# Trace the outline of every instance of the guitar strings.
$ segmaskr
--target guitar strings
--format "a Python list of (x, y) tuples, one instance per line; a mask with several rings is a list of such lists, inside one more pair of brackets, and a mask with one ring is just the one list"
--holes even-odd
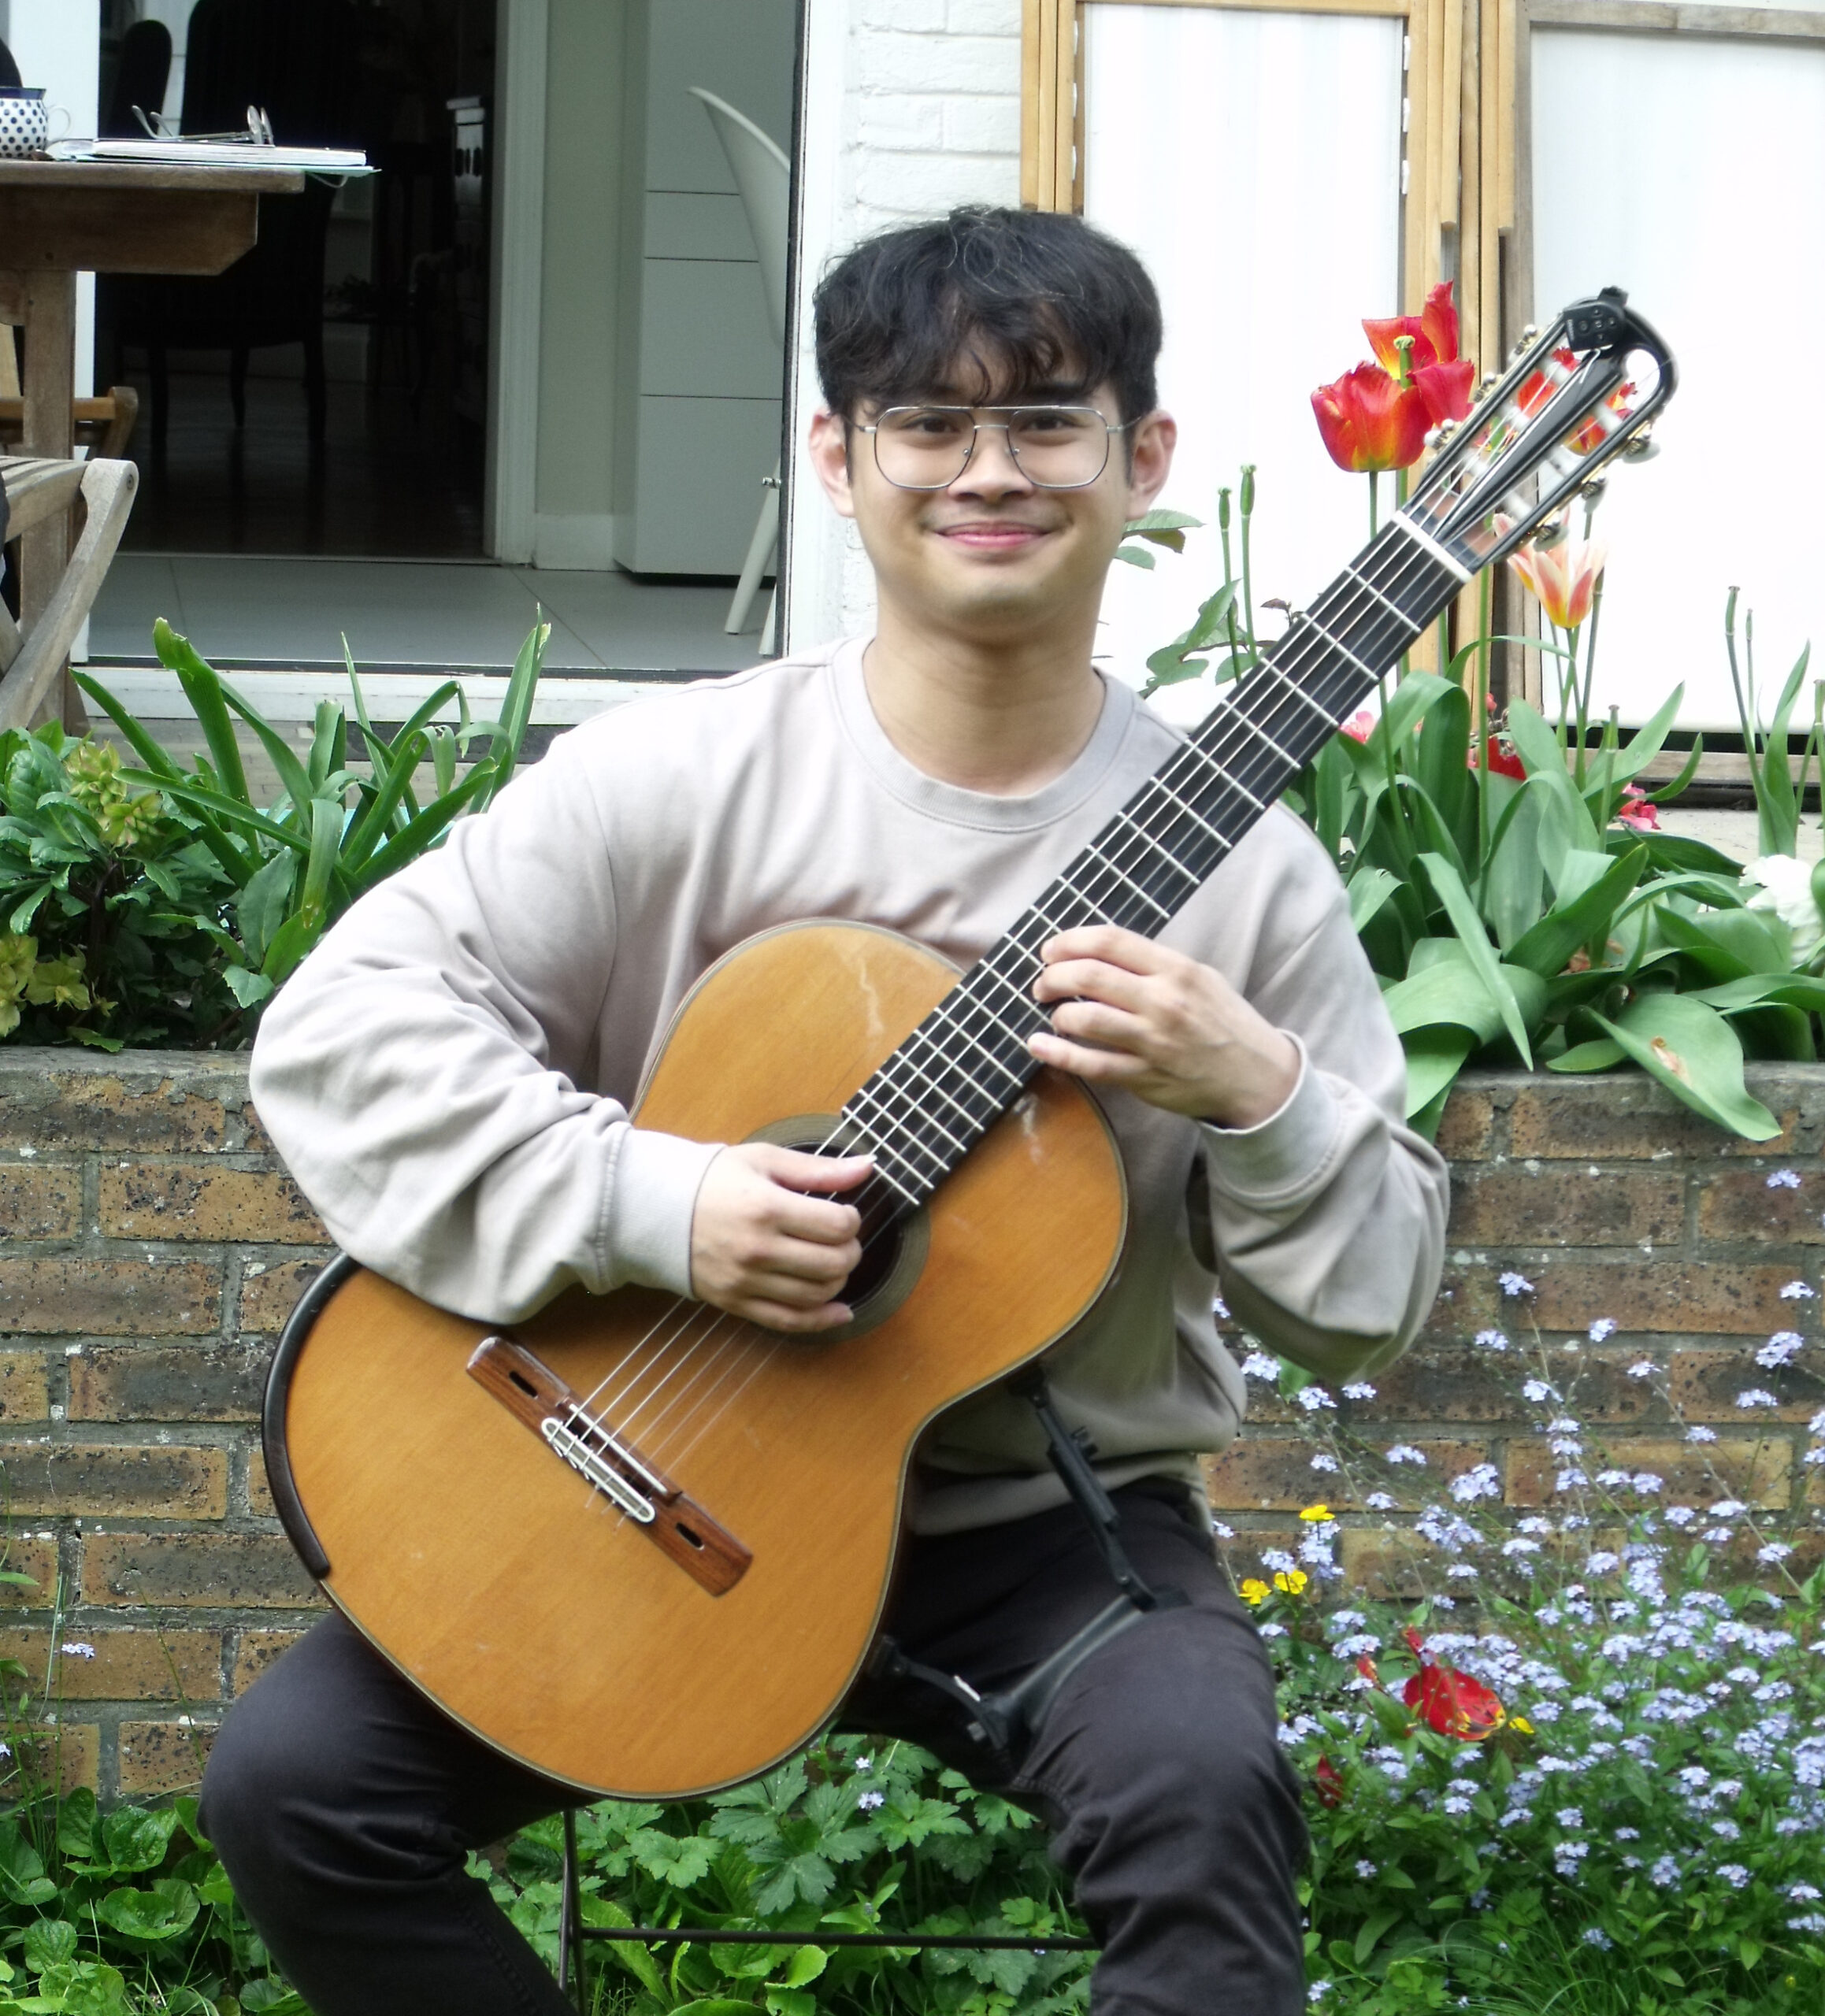
[[(1257, 776), (1252, 768), (1243, 773), (1233, 750), (1222, 746), (1226, 740), (1233, 741), (1237, 732), (1249, 738), (1247, 753), (1257, 758), (1266, 753), (1266, 768), (1296, 770), (1298, 765), (1282, 747), (1272, 730), (1287, 735), (1288, 696), (1312, 714), (1322, 710), (1326, 734), (1334, 729), (1338, 710), (1316, 698), (1323, 680), (1316, 681), (1311, 691), (1293, 687), (1288, 675), (1301, 673), (1306, 668), (1296, 662), (1300, 650), (1315, 643), (1352, 661), (1366, 676), (1374, 677), (1352, 651), (1330, 636), (1323, 624), (1308, 618), (1308, 629), (1290, 631), (1270, 669), (1285, 691), (1276, 694), (1267, 721), (1257, 721), (1242, 714), (1233, 704), (1215, 722), (1216, 749), (1207, 748), (1195, 737), (1189, 739), (1127, 803), (1132, 806), (1150, 792), (1164, 796), (1175, 808), (1166, 815), (1160, 838), (1136, 827), (1133, 840), (1125, 836), (1114, 860), (1092, 841), (1056, 880), (1064, 892), (1089, 908), (1092, 916), (1115, 922), (1126, 899), (1137, 897), (1165, 921), (1174, 911), (1155, 901), (1143, 882), (1149, 855), (1159, 854), (1183, 879), (1196, 885), (1208, 872), (1187, 869), (1169, 842), (1181, 846), (1180, 828), (1200, 830), (1225, 853), (1232, 844), (1172, 789), (1167, 780), (1177, 759), (1189, 754), (1204, 768), (1215, 770), (1218, 789), (1234, 788), (1259, 811), (1265, 809), (1265, 802), (1248, 787), (1256, 780), (1276, 795), (1279, 780)], [(705, 1357), (703, 1348), (726, 1324), (735, 1323), (741, 1331), (760, 1327), (681, 1297), (638, 1343), (628, 1351), (581, 1405), (586, 1414), (614, 1378), (635, 1359), (647, 1355), (647, 1361), (603, 1408), (603, 1415), (613, 1418), (649, 1369), (660, 1367), (658, 1382), (635, 1399), (621, 1419), (618, 1432), (629, 1435), (681, 1370), (694, 1366), (692, 1375), (656, 1416), (650, 1416), (640, 1432), (649, 1440), (648, 1452), (658, 1461), (660, 1445), (650, 1443), (651, 1436), (740, 1341), (739, 1334), (725, 1339), (718, 1350)], [(1345, 579), (1356, 585), (1345, 591), (1345, 607), (1324, 610), (1325, 615), (1355, 631), (1366, 610), (1378, 628), (1385, 618), (1372, 609), (1377, 602), (1409, 635), (1419, 634), (1411, 614), (1390, 602), (1389, 595), (1361, 577), (1353, 564), (1345, 570)], [(984, 1117), (959, 1104), (936, 1078), (903, 1054), (904, 1046), (882, 1069), (885, 1089), (903, 1103), (913, 1104), (915, 1121), (930, 1123), (929, 1112), (917, 1106), (918, 1089), (895, 1080), (892, 1067), (909, 1070), (919, 1085), (944, 1099), (978, 1134)], [(1385, 588), (1396, 594), (1427, 573), (1430, 555), (1416, 543), (1402, 548), (1407, 557)], [(1010, 980), (988, 962), (1011, 945), (1032, 962), (1035, 954), (1010, 932), (972, 972), (987, 969), (1026, 1006), (1029, 1004)], [(1017, 1085), (1020, 1083), (993, 1054), (981, 1049), (981, 1036), (945, 1015), (952, 1023), (947, 1034), (958, 1036)], [(993, 1026), (1012, 1040), (1025, 1040), (978, 1000), (965, 998), (959, 1006), (983, 1014)], [(769, 1338), (769, 1347), (730, 1399), (736, 1398), (785, 1342), (777, 1333), (759, 1332)], [(1046, 913), (1040, 903), (1031, 906), (1027, 914), (1044, 926), (1048, 934), (1067, 926)], [(686, 1418), (686, 1426), (716, 1395), (729, 1376), (725, 1373)], [(933, 1154), (917, 1133), (911, 1134), (913, 1143), (933, 1159), (940, 1174), (948, 1172), (947, 1163)], [(656, 1334), (681, 1312), (685, 1312), (683, 1325), (655, 1346)], [(942, 1043), (933, 1043), (940, 1064), (956, 1069), (961, 1061), (947, 1052)], [(876, 1098), (889, 1123), (908, 1132), (905, 1120)], [(1086, 852), (1095, 858), (1080, 880), (1073, 880), (1071, 873)], [(711, 1318), (707, 1329), (686, 1341), (695, 1317)], [(1357, 642), (1390, 660), (1401, 647), (1400, 641), (1384, 654), (1359, 634)], [(934, 1123), (960, 1153), (970, 1144), (958, 1141), (941, 1123)], [(1383, 537), (1408, 528), (1400, 519), (1392, 519)], [(935, 1012), (942, 1017), (962, 990), (960, 986)], [(978, 1093), (987, 1096), (980, 1084), (966, 1071), (962, 1074)], [(1364, 561), (1376, 554), (1379, 539), (1357, 558)], [(727, 1401), (691, 1444), (726, 1411)], [(1125, 806), (1118, 815), (1127, 826), (1135, 825)], [(840, 1130), (835, 1130), (822, 1146), (833, 1146)], [(1321, 647), (1317, 656), (1321, 663), (1330, 654)], [(1103, 886), (1112, 880), (1114, 889)]]

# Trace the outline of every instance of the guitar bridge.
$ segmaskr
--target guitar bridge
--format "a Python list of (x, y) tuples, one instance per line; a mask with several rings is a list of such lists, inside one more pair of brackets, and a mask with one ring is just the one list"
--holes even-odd
[(603, 1421), (592, 1415), (583, 1401), (556, 1373), (518, 1343), (503, 1336), (486, 1337), (472, 1354), (466, 1367), (471, 1377), (540, 1439), (550, 1450), (636, 1525), (665, 1553), (711, 1595), (720, 1595), (735, 1585), (752, 1562), (752, 1552)]

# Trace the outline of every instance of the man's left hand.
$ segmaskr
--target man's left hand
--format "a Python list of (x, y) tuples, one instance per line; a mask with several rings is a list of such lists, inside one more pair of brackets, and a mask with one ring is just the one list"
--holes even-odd
[(1120, 1087), (1154, 1106), (1234, 1129), (1256, 1125), (1280, 1109), (1298, 1080), (1300, 1053), (1290, 1039), (1268, 1022), (1217, 971), (1133, 932), (1113, 926), (1089, 926), (1063, 932), (1041, 947), (1042, 970), (1033, 991), (1038, 1002), (1059, 1003), (1052, 1014), (1052, 1032), (1034, 1034), (1029, 1047), (1037, 1059), (1097, 1084)]

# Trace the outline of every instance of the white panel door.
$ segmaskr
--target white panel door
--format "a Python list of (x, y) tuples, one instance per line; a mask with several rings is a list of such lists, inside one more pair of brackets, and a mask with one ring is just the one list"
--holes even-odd
[(1738, 584), (1756, 614), (1758, 673), (1776, 688), (1808, 636), (1825, 648), (1825, 527), (1809, 416), (1825, 367), (1825, 47), (1773, 41), (1535, 28), (1532, 40), (1537, 309), (1545, 313), (1605, 284), (1621, 284), (1676, 354), (1681, 387), (1656, 432), (1664, 451), (1650, 465), (1619, 474), (1595, 520), (1612, 552), (1600, 621), (1595, 702), (1638, 722), (1683, 680), (1687, 725), (1737, 727), (1720, 628), (1727, 587)]
[[(1086, 216), (1137, 250), (1159, 284), (1166, 316), (1160, 398), (1181, 424), (1179, 457), (1163, 502), (1207, 521), (1181, 558), (1163, 554), (1152, 574), (1117, 565), (1105, 598), (1099, 662), (1132, 684), (1144, 679), (1145, 656), (1180, 632), (1222, 578), (1215, 526), (1219, 487), (1236, 484), (1240, 464), (1258, 465), (1256, 608), (1272, 597), (1301, 605), (1335, 574), (1367, 536), (1367, 479), (1340, 472), (1324, 450), (1311, 413), (1310, 393), (1369, 355), (1360, 319), (1398, 312), (1403, 20), (1096, 2), (1085, 9)], [(1161, 706), (1182, 718), (1208, 709), (1207, 687), (1162, 695)], [(1384, 510), (1392, 503), (1392, 479), (1382, 479)]]

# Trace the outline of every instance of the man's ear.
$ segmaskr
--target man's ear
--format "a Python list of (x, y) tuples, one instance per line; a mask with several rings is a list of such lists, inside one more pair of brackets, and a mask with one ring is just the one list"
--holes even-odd
[(850, 480), (849, 455), (849, 429), (842, 417), (821, 406), (813, 417), (808, 435), (808, 451), (812, 466), (829, 499), (840, 516), (852, 518), (856, 515)]
[(1170, 414), (1158, 409), (1137, 422), (1130, 433), (1129, 493), (1128, 517), (1139, 517), (1149, 510), (1165, 485), (1170, 472), (1177, 442), (1177, 423)]

